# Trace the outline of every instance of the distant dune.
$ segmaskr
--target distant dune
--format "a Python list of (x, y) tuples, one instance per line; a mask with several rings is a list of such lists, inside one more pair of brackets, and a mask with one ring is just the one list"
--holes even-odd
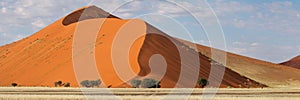
[[(300, 77), (298, 77), (300, 74), (300, 70), (282, 65), (276, 64), (247, 57), (242, 56), (228, 52), (227, 53), (226, 64), (225, 66), (233, 71), (238, 73), (241, 75), (256, 81), (260, 83), (265, 84), (270, 87), (297, 87), (300, 83)], [(210, 58), (211, 58), (211, 52), (212, 48), (205, 46), (197, 44), (197, 48), (193, 48), (196, 49), (202, 54)], [(192, 45), (195, 43), (193, 43), (183, 40), (177, 39), (187, 45)], [(217, 49), (213, 49), (217, 52), (226, 52), (226, 51), (219, 50)]]
[(299, 69), (300, 69), (300, 56), (296, 56), (298, 57), (295, 57), (288, 61), (281, 63), (279, 64), (288, 66), (293, 67)]
[[(81, 81), (85, 79), (97, 79), (96, 75), (90, 75), (96, 71), (101, 77), (101, 79), (105, 85), (110, 85), (113, 87), (131, 87), (126, 82), (131, 81), (136, 73), (141, 76), (145, 76), (158, 79), (162, 74), (159, 69), (164, 71), (164, 64), (154, 64), (155, 69), (158, 69), (153, 71), (150, 63), (151, 57), (156, 54), (160, 54), (166, 62), (166, 71), (163, 75), (161, 82), (161, 86), (167, 88), (171, 88), (176, 86), (181, 87), (194, 87), (191, 78), (197, 78), (199, 77), (208, 78), (212, 66), (218, 68), (226, 68), (225, 73), (220, 87), (246, 87), (245, 83), (248, 79), (253, 83), (253, 87), (267, 86), (274, 87), (292, 87), (300, 85), (300, 70), (253, 59), (229, 53), (227, 53), (227, 65), (220, 64), (211, 59), (210, 52), (211, 48), (196, 44), (198, 48), (191, 48), (194, 43), (174, 38), (161, 31), (149, 24), (139, 19), (122, 19), (106, 12), (101, 9), (94, 6), (80, 8), (79, 9), (51, 24), (33, 35), (11, 44), (0, 47), (0, 86), (9, 86), (13, 81), (23, 86), (54, 86), (54, 82), (60, 80), (64, 82), (70, 82), (73, 87), (79, 86), (77, 81)], [(77, 63), (81, 70), (87, 73), (78, 73), (74, 72), (74, 57), (79, 57), (88, 58), (95, 55), (96, 64), (90, 63)], [(76, 45), (80, 46), (82, 42), (94, 42), (89, 45), (83, 45), (80, 49), (84, 53), (72, 54)], [(121, 70), (122, 75), (128, 79), (126, 80), (121, 79), (116, 69)], [(99, 32), (96, 33), (98, 37), (93, 37), (92, 33), (99, 27)], [(88, 37), (75, 42), (74, 35), (77, 37)], [(131, 41), (132, 36), (136, 36), (141, 35), (135, 41)], [(94, 59), (83, 59), (78, 62), (88, 62)], [(184, 77), (180, 77), (181, 70), (187, 73)], [(192, 62), (199, 58), (200, 66)], [(124, 48), (131, 42), (128, 53)], [(186, 81), (177, 85), (179, 78)], [(113, 41), (120, 37), (125, 38), (121, 41)], [(118, 57), (114, 59), (112, 53), (116, 53)], [(91, 69), (91, 66), (97, 66), (97, 70)], [(76, 78), (76, 74), (81, 74), (80, 78)], [(182, 57), (188, 60), (182, 62)], [(99, 22), (103, 22), (100, 29)], [(87, 38), (94, 38), (96, 42)], [(180, 51), (184, 53), (184, 56), (180, 55)], [(129, 63), (129, 69), (125, 66)], [(74, 34), (75, 32), (84, 34)], [(79, 32), (76, 28), (80, 28)], [(125, 56), (129, 53), (129, 57)], [(197, 75), (192, 73), (200, 73)], [(133, 73), (130, 73), (131, 69)]]

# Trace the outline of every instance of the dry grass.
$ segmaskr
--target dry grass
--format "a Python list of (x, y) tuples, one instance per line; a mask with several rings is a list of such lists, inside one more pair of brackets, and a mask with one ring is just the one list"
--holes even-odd
[(94, 100), (113, 100), (117, 99), (130, 100), (158, 100), (163, 99), (180, 100), (184, 99), (193, 100), (200, 100), (209, 97), (213, 97), (213, 100), (300, 100), (300, 88), (266, 88), (262, 89), (258, 88), (252, 89), (230, 88), (225, 88), (219, 89), (215, 96), (212, 88), (203, 90), (204, 89), (190, 89), (192, 88), (173, 89), (169, 88), (169, 89), (164, 88), (156, 89), (126, 88), (115, 88), (109, 89), (101, 88), (95, 89), (97, 88), (88, 88), (90, 89), (85, 88), (79, 89), (81, 88), (57, 88), (35, 87), (0, 87), (0, 99), (3, 100), (87, 100), (85, 99)]

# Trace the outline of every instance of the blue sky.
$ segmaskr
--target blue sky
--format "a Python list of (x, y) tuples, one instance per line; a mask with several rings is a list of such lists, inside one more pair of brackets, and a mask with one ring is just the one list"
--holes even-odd
[[(119, 6), (129, 0), (1, 0), (0, 3), (0, 26), (0, 45), (4, 45), (21, 39), (31, 35), (60, 18), (80, 7), (90, 5), (95, 5), (122, 18), (139, 18), (143, 19), (169, 34), (177, 37), (191, 40), (206, 45), (211, 45), (204, 30), (194, 17), (202, 19), (207, 23), (212, 23), (216, 21), (215, 16), (217, 17), (224, 32), (225, 43), (228, 51), (247, 56), (259, 59), (276, 63), (284, 61), (300, 54), (300, 5), (300, 0), (208, 0), (208, 5), (202, 0), (168, 0), (171, 2), (167, 2), (163, 0), (140, 0), (131, 2), (121, 6)], [(189, 12), (182, 8), (186, 8), (191, 11)], [(213, 10), (213, 14), (209, 8), (210, 6)]]

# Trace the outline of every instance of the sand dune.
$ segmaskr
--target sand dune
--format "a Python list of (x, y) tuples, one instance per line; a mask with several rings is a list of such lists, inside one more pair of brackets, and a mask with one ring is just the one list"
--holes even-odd
[(288, 61), (287, 61), (279, 64), (284, 65), (296, 68), (300, 69), (300, 56), (296, 56), (298, 57), (295, 57)]
[[(275, 64), (251, 58), (242, 56), (228, 52), (227, 53), (226, 67), (239, 74), (256, 81), (271, 87), (296, 87), (300, 85), (300, 78), (297, 76), (300, 76), (300, 70), (282, 65)], [(200, 53), (210, 58), (211, 58), (211, 52), (212, 48), (205, 46), (201, 45), (197, 45), (197, 48), (193, 48), (193, 49), (197, 49)], [(186, 44), (187, 45), (192, 45), (195, 44), (184, 40), (177, 39), (180, 41)], [(214, 49), (217, 52), (225, 52), (225, 51)]]
[[(172, 87), (195, 87), (196, 80), (200, 77), (208, 78), (212, 67), (221, 68), (226, 68), (225, 73), (220, 87), (246, 87), (244, 83), (249, 78), (252, 82), (254, 87), (258, 87), (259, 82), (269, 86), (285, 85), (290, 86), (296, 85), (297, 77), (300, 71), (273, 64), (232, 54), (229, 54), (228, 65), (225, 66), (221, 64), (211, 65), (212, 61), (209, 54), (210, 48), (198, 45), (198, 50), (190, 48), (193, 43), (176, 39), (172, 37), (141, 20), (137, 19), (130, 19), (124, 20), (110, 14), (94, 6), (82, 8), (57, 21), (31, 36), (11, 44), (0, 47), (0, 70), (1, 86), (9, 86), (13, 81), (25, 86), (53, 86), (53, 82), (60, 80), (64, 82), (70, 82), (72, 86), (79, 86), (78, 82), (87, 79), (97, 79), (100, 75), (103, 82), (101, 87), (105, 87), (109, 85), (113, 87), (129, 87), (128, 82), (134, 78), (141, 78), (149, 77), (161, 80), (161, 86), (169, 88)], [(281, 72), (288, 73), (292, 73), (293, 75), (282, 74)], [(285, 84), (278, 81), (287, 82)], [(137, 74), (142, 77), (136, 77)]]

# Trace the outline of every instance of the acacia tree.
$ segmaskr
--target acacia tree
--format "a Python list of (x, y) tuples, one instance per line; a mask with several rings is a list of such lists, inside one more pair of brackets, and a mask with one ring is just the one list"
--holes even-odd
[(92, 87), (92, 85), (90, 81), (89, 80), (85, 80), (79, 83), (81, 84), (81, 85), (88, 88)]
[(101, 83), (102, 83), (100, 79), (96, 80), (92, 80), (90, 81), (92, 85), (92, 87), (96, 86), (99, 87)]
[(56, 81), (58, 82), (54, 82), (55, 87), (60, 86), (62, 86), (62, 81)]
[(80, 83), (81, 85), (88, 88), (96, 86), (99, 87), (101, 83), (102, 83), (100, 79), (96, 80), (85, 80)]
[(133, 88), (136, 88), (140, 86), (142, 81), (137, 79), (135, 79), (131, 81), (131, 84)]
[(64, 84), (64, 87), (70, 87), (71, 86), (69, 82), (68, 82)]
[(209, 84), (208, 80), (204, 79), (205, 78), (201, 78), (197, 80), (199, 81), (197, 82), (200, 87), (201, 85), (201, 88), (203, 88)]
[(250, 79), (247, 79), (245, 84), (247, 88), (251, 88), (253, 84), (252, 83)]
[(160, 82), (154, 79), (150, 78), (146, 78), (142, 80), (144, 81), (141, 82), (141, 87), (144, 88), (160, 88)]
[(12, 82), (11, 86), (15, 87), (19, 85), (17, 83), (13, 83)]

